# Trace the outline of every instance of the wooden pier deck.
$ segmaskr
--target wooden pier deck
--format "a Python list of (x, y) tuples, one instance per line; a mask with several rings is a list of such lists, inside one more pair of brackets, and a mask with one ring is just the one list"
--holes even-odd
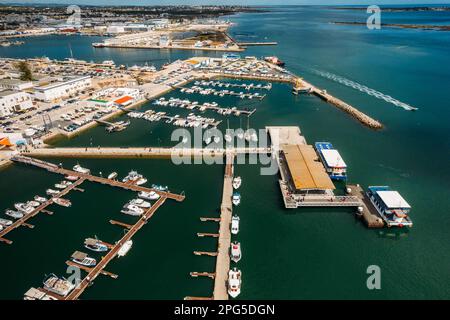
[(165, 196), (161, 196), (153, 205), (152, 207), (148, 209), (132, 227), (125, 234), (111, 249), (99, 262), (96, 266), (91, 269), (86, 276), (74, 290), (68, 295), (64, 298), (60, 298), (63, 300), (74, 300), (78, 298), (95, 279), (98, 275), (102, 273), (104, 269), (116, 256), (122, 245), (133, 237), (147, 222), (153, 215), (160, 206), (164, 203), (167, 198)]
[(360, 205), (363, 209), (362, 216), (368, 228), (382, 228), (385, 226), (384, 222), (370, 201), (365, 194), (361, 186), (359, 185), (350, 185), (350, 184), (346, 186), (351, 190), (349, 194), (356, 197), (360, 200)]
[(231, 201), (233, 189), (232, 185), (234, 154), (227, 154), (226, 158), (226, 162), (223, 191), (221, 209), (218, 245), (218, 256), (217, 254), (214, 288), (213, 296), (214, 300), (228, 300), (227, 284), (228, 276), (228, 272), (230, 268), (230, 263), (229, 250), (231, 243), (231, 233), (230, 228), (232, 213), (232, 203)]
[(177, 194), (169, 192), (165, 192), (133, 184), (124, 183), (116, 180), (112, 180), (105, 178), (96, 176), (89, 174), (85, 174), (81, 173), (71, 170), (61, 168), (55, 164), (40, 160), (19, 155), (11, 158), (12, 161), (31, 165), (45, 169), (51, 172), (60, 174), (64, 175), (77, 176), (82, 179), (90, 181), (134, 191), (138, 192), (142, 191), (147, 192), (153, 191), (157, 193), (162, 197), (178, 201), (184, 201), (185, 196), (181, 194)]
[[(3, 242), (7, 244), (12, 244), (12, 241), (4, 238), (5, 234), (6, 235), (15, 229), (21, 226), (25, 226), (31, 228), (35, 227), (34, 226), (26, 222), (35, 216), (40, 212), (48, 214), (52, 214), (54, 213), (45, 209), (50, 205), (54, 203), (51, 197), (49, 200), (37, 207), (30, 213), (25, 215), (21, 218), (17, 220), (11, 225), (4, 228), (0, 233), (0, 242)], [(86, 180), (82, 178), (73, 183), (73, 184), (69, 186), (53, 197), (58, 198), (64, 196)]]

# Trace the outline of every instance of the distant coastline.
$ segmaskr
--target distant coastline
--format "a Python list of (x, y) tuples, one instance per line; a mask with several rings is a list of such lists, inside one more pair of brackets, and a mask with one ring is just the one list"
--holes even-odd
[[(383, 27), (392, 28), (413, 29), (418, 29), (428, 31), (450, 31), (450, 25), (430, 25), (408, 24), (403, 24), (385, 23), (381, 23), (382, 28)], [(332, 22), (333, 24), (340, 25), (366, 26), (366, 22), (346, 22), (338, 21), (336, 22)]]
[[(448, 6), (413, 6), (403, 5), (405, 6), (393, 7), (388, 7), (380, 6), (383, 12), (420, 12), (441, 11), (450, 11), (450, 5)], [(346, 6), (347, 7), (333, 7), (333, 9), (340, 10), (356, 10), (360, 11), (363, 10), (363, 11), (367, 10), (367, 6), (350, 7)]]

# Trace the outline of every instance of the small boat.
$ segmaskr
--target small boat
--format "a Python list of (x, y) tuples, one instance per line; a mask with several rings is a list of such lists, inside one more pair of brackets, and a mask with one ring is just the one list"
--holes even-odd
[(69, 281), (64, 278), (60, 278), (53, 274), (49, 275), (51, 276), (46, 277), (46, 278), (43, 283), (45, 289), (51, 292), (59, 295), (64, 297), (68, 295), (75, 287), (75, 285)]
[(146, 183), (147, 181), (148, 180), (136, 171), (130, 171), (128, 175), (124, 178), (123, 177), (122, 182), (126, 183), (129, 182), (137, 185), (141, 185)]
[(34, 208), (23, 203), (17, 203), (14, 205), (17, 210), (25, 214), (28, 214), (34, 211)]
[(71, 259), (72, 261), (78, 264), (89, 267), (95, 266), (97, 263), (95, 259), (90, 257), (85, 253), (78, 251), (76, 251), (72, 254)]
[(35, 201), (31, 200), (33, 201), (28, 201), (26, 204), (27, 206), (36, 207), (40, 206), (41, 203), (37, 201)]
[(59, 189), (63, 189), (67, 188), (67, 186), (63, 184), (55, 184), (55, 186), (54, 184), (55, 188)]
[(10, 210), (7, 210), (6, 209), (5, 214), (15, 219), (19, 219), (23, 217), (25, 215), (22, 212)]
[(234, 241), (231, 245), (231, 260), (237, 263), (238, 262), (240, 261), (241, 257), (241, 249), (240, 242)]
[(160, 185), (152, 184), (152, 188), (158, 191), (159, 191), (163, 192), (168, 191), (168, 186), (164, 186)]
[(34, 198), (34, 200), (40, 202), (40, 203), (44, 203), (49, 200), (46, 199), (48, 198), (38, 196), (37, 194)]
[(234, 234), (238, 234), (239, 230), (239, 224), (240, 218), (237, 216), (232, 216), (231, 227), (231, 233)]
[(47, 300), (45, 301), (52, 300), (54, 301), (59, 300), (55, 297), (51, 296), (39, 289), (37, 289), (33, 287), (31, 287), (24, 295), (24, 300)]
[(46, 192), (47, 195), (56, 195), (60, 193), (61, 192), (53, 189), (47, 189)]
[(134, 205), (139, 207), (142, 208), (150, 208), (151, 206), (152, 205), (148, 202), (143, 200), (144, 199), (136, 198), (138, 199), (134, 199), (129, 202), (130, 205)]
[(74, 171), (85, 174), (90, 174), (90, 169), (84, 168), (82, 167), (78, 164), (73, 167), (73, 171)]
[(238, 189), (241, 186), (242, 180), (240, 176), (236, 177), (233, 180), (232, 184), (234, 189)]
[(115, 180), (116, 179), (118, 175), (117, 172), (112, 172), (112, 173), (108, 175), (108, 179), (113, 180)]
[(64, 177), (66, 178), (64, 179), (71, 181), (76, 181), (80, 178), (77, 176), (68, 175)]
[(133, 242), (132, 240), (128, 240), (121, 246), (117, 253), (118, 257), (120, 257), (125, 256), (130, 249), (131, 249)]
[(228, 293), (231, 297), (235, 298), (240, 294), (241, 290), (241, 271), (236, 268), (231, 269), (233, 270), (229, 270), (228, 277)]
[(84, 247), (92, 251), (97, 252), (104, 252), (108, 251), (108, 247), (100, 241), (97, 239), (90, 238), (86, 238), (84, 243)]
[(236, 206), (240, 204), (241, 197), (239, 193), (235, 192), (234, 191), (232, 198), (232, 203)]
[(134, 216), (139, 216), (143, 214), (144, 212), (145, 211), (141, 208), (137, 206), (129, 204), (126, 204), (121, 211), (121, 213), (122, 213)]
[(160, 195), (154, 191), (147, 192), (143, 191), (142, 191), (137, 195), (141, 198), (148, 200), (156, 200), (160, 198)]
[(61, 198), (52, 198), (53, 202), (61, 206), (68, 207), (72, 206), (71, 205), (71, 202), (69, 200)]
[(13, 222), (11, 220), (0, 218), (0, 225), (4, 227), (11, 225)]

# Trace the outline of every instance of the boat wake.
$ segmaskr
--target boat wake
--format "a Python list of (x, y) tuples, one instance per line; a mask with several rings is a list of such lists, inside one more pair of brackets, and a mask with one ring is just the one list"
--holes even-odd
[(408, 111), (414, 111), (419, 109), (414, 107), (413, 107), (390, 96), (370, 88), (366, 86), (337, 75), (332, 73), (313, 69), (312, 71), (316, 74), (344, 85), (355, 89), (359, 91), (383, 100), (394, 105), (402, 108)]

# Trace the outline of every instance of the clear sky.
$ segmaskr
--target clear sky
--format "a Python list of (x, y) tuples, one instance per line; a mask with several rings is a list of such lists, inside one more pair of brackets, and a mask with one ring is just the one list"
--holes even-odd
[(36, 3), (51, 3), (74, 4), (107, 5), (168, 5), (179, 4), (196, 5), (201, 4), (224, 5), (232, 5), (236, 4), (245, 5), (287, 5), (318, 4), (316, 5), (325, 4), (365, 5), (401, 4), (434, 4), (438, 3), (445, 4), (450, 4), (450, 0), (358, 0), (277, 0), (195, 0), (129, 0), (125, 1), (121, 0), (0, 0), (0, 3), (27, 3), (31, 4)]

